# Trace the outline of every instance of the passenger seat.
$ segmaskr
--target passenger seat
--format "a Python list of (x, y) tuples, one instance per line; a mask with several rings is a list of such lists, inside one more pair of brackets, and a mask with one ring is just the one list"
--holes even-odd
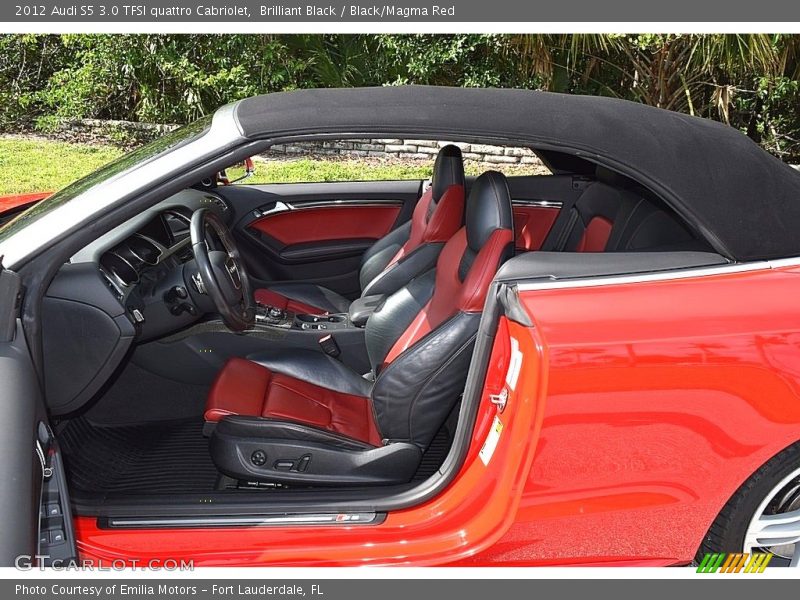
[[(447, 145), (440, 150), (435, 162), (431, 184), (419, 200), (410, 220), (378, 241), (366, 251), (362, 259), (359, 276), (362, 297), (392, 294), (417, 276), (433, 268), (444, 245), (462, 226), (464, 218), (465, 186), (462, 153), (456, 145)], [(289, 281), (272, 284), (268, 288), (256, 290), (255, 299), (261, 304), (301, 313), (347, 313), (352, 301), (331, 290), (311, 283)]]

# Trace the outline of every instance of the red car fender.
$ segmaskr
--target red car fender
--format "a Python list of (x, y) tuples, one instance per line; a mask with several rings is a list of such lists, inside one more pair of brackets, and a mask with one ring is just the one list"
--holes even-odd
[(51, 192), (37, 192), (39, 193), (20, 194), (0, 196), (0, 215), (5, 212), (26, 205), (35, 203), (51, 195)]
[[(196, 566), (273, 565), (333, 566), (356, 565), (439, 565), (465, 559), (492, 546), (513, 524), (533, 456), (542, 414), (542, 404), (538, 401), (546, 386), (546, 352), (535, 331), (513, 323), (505, 323), (500, 326), (517, 339), (524, 361), (516, 389), (510, 393), (507, 406), (501, 415), (488, 396), (501, 390), (486, 385), (479, 410), (479, 417), (464, 468), (448, 488), (434, 499), (413, 508), (391, 512), (383, 523), (375, 526), (351, 526), (202, 529), (119, 530), (99, 528), (95, 518), (79, 517), (75, 522), (81, 558), (105, 565), (114, 560), (141, 561), (172, 559), (192, 560)], [(479, 454), (495, 415), (504, 423), (494, 451), (485, 464)], [(509, 359), (504, 346), (493, 356), (489, 383), (503, 382)]]
[(472, 558), (467, 564), (544, 565), (650, 560), (676, 564), (691, 562), (712, 521), (739, 486), (773, 456), (800, 439), (800, 314), (796, 301), (800, 284), (800, 268), (770, 268), (766, 265), (755, 270), (681, 279), (519, 292), (522, 303), (535, 320), (549, 351), (549, 383), (540, 440), (513, 526), (490, 549)]

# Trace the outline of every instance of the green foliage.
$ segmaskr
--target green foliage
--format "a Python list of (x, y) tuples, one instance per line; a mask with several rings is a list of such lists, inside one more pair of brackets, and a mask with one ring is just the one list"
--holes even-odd
[(46, 130), (64, 119), (92, 118), (184, 123), (210, 112), (221, 104), (256, 94), (307, 87), (419, 84), (539, 88), (562, 92), (610, 95), (728, 122), (783, 158), (800, 159), (800, 36), (755, 34), (529, 35), (119, 35), (0, 35), (0, 130), (12, 131), (34, 126)]
[(45, 113), (63, 118), (101, 118), (176, 123), (182, 123), (198, 118), (221, 104), (266, 91), (292, 87), (294, 63), (282, 43), (267, 36), (224, 36), (86, 35), (62, 35), (63, 47), (73, 56), (68, 66), (54, 71), (40, 89), (32, 90), (33, 96)]
[(639, 35), (530, 35), (510, 36), (508, 44), (518, 49), (523, 67), (544, 75), (543, 87), (555, 91), (609, 95), (725, 122), (743, 131), (781, 158), (800, 160), (800, 96), (797, 85), (800, 74), (800, 35), (732, 34), (677, 35), (673, 34), (644, 34)]
[(47, 85), (51, 75), (66, 66), (69, 61), (69, 56), (59, 36), (45, 35), (0, 35), (0, 130), (29, 125), (33, 117), (38, 116), (42, 112), (37, 100), (36, 93)]
[(530, 74), (519, 68), (517, 57), (514, 52), (508, 52), (508, 36), (475, 34), (453, 35), (391, 35), (379, 36), (380, 47), (387, 62), (384, 78), (387, 83), (405, 84), (450, 85), (469, 87), (509, 87), (536, 88), (541, 86), (541, 77), (534, 73)]

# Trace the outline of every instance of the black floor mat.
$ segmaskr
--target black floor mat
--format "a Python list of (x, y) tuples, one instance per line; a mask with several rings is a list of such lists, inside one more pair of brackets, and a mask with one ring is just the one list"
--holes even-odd
[(163, 421), (193, 418), (202, 419), (209, 388), (205, 385), (194, 385), (165, 378), (129, 362), (85, 414), (92, 423), (100, 425), (139, 425), (142, 421), (142, 415), (146, 415), (147, 421)]
[[(71, 489), (78, 496), (95, 496), (99, 494), (149, 494), (207, 493), (215, 490), (220, 475), (210, 458), (207, 438), (202, 436), (203, 420), (196, 418), (125, 425), (96, 425), (83, 417), (69, 422), (59, 435)], [(438, 433), (425, 453), (412, 481), (419, 482), (428, 478), (438, 470), (449, 451), (452, 441), (452, 427), (444, 426)]]
[(105, 493), (150, 494), (199, 493), (214, 491), (218, 473), (211, 460), (208, 449), (208, 440), (202, 436), (203, 420), (197, 418), (130, 425), (98, 426), (82, 418), (71, 420), (60, 435), (60, 439), (71, 487), (78, 492), (82, 491), (90, 494)]
[(452, 433), (449, 427), (446, 426), (441, 428), (423, 455), (421, 462), (412, 480), (414, 482), (424, 481), (434, 474), (441, 466), (449, 451), (452, 443)]

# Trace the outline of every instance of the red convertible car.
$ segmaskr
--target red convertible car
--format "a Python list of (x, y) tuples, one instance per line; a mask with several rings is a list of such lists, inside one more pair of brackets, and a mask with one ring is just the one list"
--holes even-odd
[[(0, 562), (7, 566), (23, 554), (54, 565), (77, 559), (95, 564), (193, 561), (194, 565), (685, 565), (708, 552), (770, 552), (772, 565), (799, 563), (800, 543), (800, 175), (731, 127), (615, 99), (514, 90), (411, 87), (274, 93), (237, 102), (124, 157), (9, 219), (0, 230), (0, 375), (3, 403), (0, 424)], [(409, 180), (222, 186), (215, 173), (273, 146), (375, 137), (447, 141), (440, 144), (431, 181)], [(549, 167), (550, 175), (464, 174), (464, 144), (529, 148)]]

